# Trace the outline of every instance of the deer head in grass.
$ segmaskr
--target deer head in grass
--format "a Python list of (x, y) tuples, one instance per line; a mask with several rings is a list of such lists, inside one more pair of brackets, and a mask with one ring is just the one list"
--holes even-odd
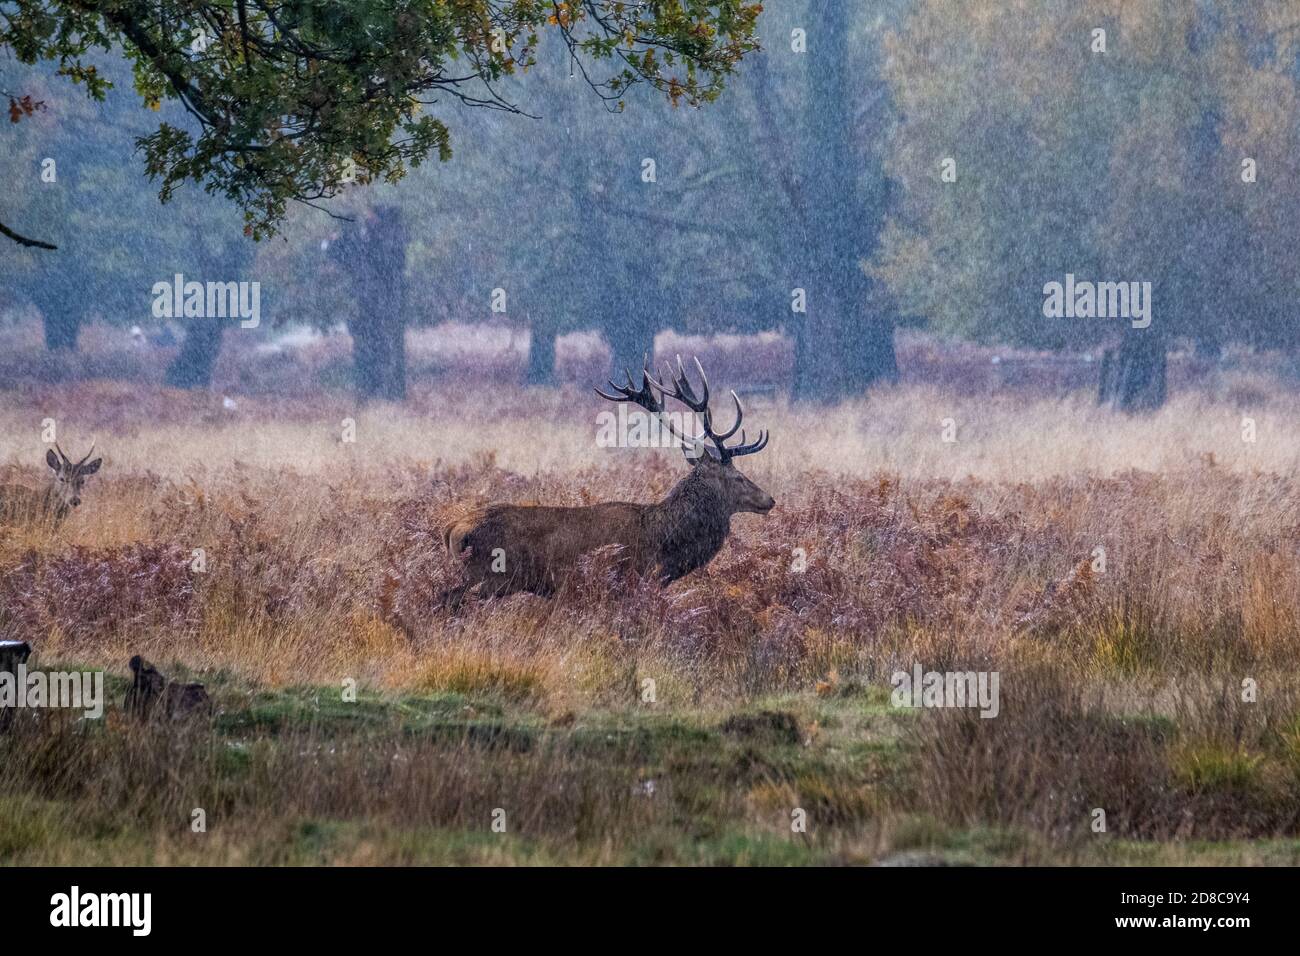
[(91, 450), (81, 459), (74, 463), (57, 444), (46, 452), (46, 461), (52, 472), (50, 483), (44, 489), (38, 490), (19, 485), (0, 485), (0, 517), (12, 521), (51, 520), (56, 523), (61, 522), (81, 501), (81, 495), (86, 479), (98, 471), (102, 463), (102, 458), (90, 459), (95, 447), (92, 442)]

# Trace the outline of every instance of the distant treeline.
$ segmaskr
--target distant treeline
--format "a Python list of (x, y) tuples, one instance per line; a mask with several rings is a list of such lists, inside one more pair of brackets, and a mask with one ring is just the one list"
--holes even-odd
[[(155, 129), (159, 114), (142, 108), (125, 63), (106, 55), (102, 68), (118, 87), (99, 105), (38, 66), (24, 84), (47, 108), (6, 130), (0, 173), (13, 187), (8, 215), (36, 223), (59, 250), (6, 248), (0, 262), (0, 307), (39, 309), (50, 349), (75, 349), (78, 325), (92, 318), (142, 327), (152, 321), (150, 288), (178, 273), (197, 280), (260, 281), (264, 322), (344, 323), (379, 356), (358, 377), (363, 392), (401, 397), (390, 366), (403, 360), (382, 341), (407, 326), (451, 319), (507, 322), (532, 329), (529, 381), (552, 381), (556, 335), (596, 326), (611, 345), (614, 367), (639, 367), (657, 332), (784, 330), (794, 342), (794, 396), (830, 400), (895, 377), (894, 329), (913, 323), (976, 341), (1072, 350), (1109, 345), (1101, 396), (1125, 408), (1150, 407), (1163, 399), (1165, 354), (1175, 336), (1188, 339), (1208, 358), (1230, 343), (1292, 350), (1300, 327), (1293, 317), (1300, 179), (1293, 138), (1300, 112), (1300, 0), (1263, 5), (1055, 0), (1026, 4), (886, 0), (862, 5), (816, 2), (773, 5), (758, 20), (763, 49), (745, 56), (720, 98), (697, 109), (632, 92), (622, 112), (592, 94), (562, 43), (543, 43), (531, 74), (502, 80), (504, 93), (534, 117), (447, 103), (452, 158), (420, 165), (395, 184), (356, 187), (321, 210), (297, 206), (279, 236), (254, 244), (236, 208), (191, 186), (162, 206), (134, 153), (135, 138)], [(172, 382), (202, 386), (228, 323), (192, 331)], [(1064, 303), (1063, 295), (1104, 283), (1106, 295)]]

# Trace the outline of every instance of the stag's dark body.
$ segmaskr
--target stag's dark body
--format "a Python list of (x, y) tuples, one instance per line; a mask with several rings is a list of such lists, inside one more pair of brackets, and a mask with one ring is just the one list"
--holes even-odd
[[(478, 584), (480, 596), (498, 596), (523, 591), (549, 596), (561, 587), (578, 566), (581, 556), (604, 546), (620, 545), (622, 560), (639, 574), (653, 574), (666, 585), (708, 564), (721, 549), (729, 533), (732, 514), (744, 511), (764, 513), (774, 505), (773, 500), (732, 466), (707, 460), (696, 465), (661, 502), (650, 504), (611, 502), (585, 507), (555, 507), (495, 504), (470, 512), (447, 526), (444, 539), (450, 554), (463, 560), (469, 581), (445, 596), (449, 603), (457, 603), (469, 589)], [(503, 559), (504, 568), (498, 572), (493, 566), (495, 558)]]
[(683, 437), (669, 422), (668, 428), (683, 441), (692, 469), (661, 502), (652, 504), (610, 502), (584, 507), (555, 507), (497, 504), (471, 510), (446, 525), (443, 538), (450, 554), (465, 564), (467, 582), (443, 594), (443, 604), (454, 607), (475, 587), (482, 598), (526, 591), (548, 596), (558, 591), (578, 568), (582, 556), (602, 547), (619, 546), (622, 561), (640, 574), (652, 574), (666, 585), (708, 564), (720, 550), (730, 531), (731, 515), (742, 512), (765, 514), (775, 505), (774, 499), (734, 467), (733, 459), (759, 451), (768, 443), (765, 432), (755, 442), (729, 446), (725, 442), (739, 429), (744, 412), (735, 392), (736, 422), (725, 434), (713, 430), (707, 379), (696, 361), (703, 387), (699, 396), (689, 382), (678, 358), (678, 371), (670, 387), (657, 381), (646, 370), (639, 390), (628, 375), (628, 386), (611, 385), (616, 394), (597, 393), (607, 400), (632, 402), (659, 416), (665, 409), (656, 392), (680, 401), (703, 418), (703, 434)]

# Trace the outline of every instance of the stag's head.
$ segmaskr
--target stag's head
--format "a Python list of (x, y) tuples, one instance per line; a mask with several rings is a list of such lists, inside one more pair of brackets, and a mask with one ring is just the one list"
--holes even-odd
[[(701, 384), (699, 393), (694, 390), (678, 355), (676, 373), (669, 367), (664, 377), (670, 384), (654, 378), (644, 366), (642, 383), (639, 389), (628, 371), (626, 387), (610, 382), (614, 395), (596, 389), (597, 394), (608, 400), (634, 403), (660, 418), (664, 425), (680, 440), (687, 459), (695, 468), (690, 480), (705, 484), (723, 501), (731, 513), (746, 512), (765, 514), (775, 506), (775, 499), (735, 468), (734, 459), (761, 451), (768, 443), (768, 434), (764, 430), (754, 442), (746, 442), (745, 432), (741, 427), (744, 413), (741, 402), (734, 390), (730, 393), (735, 405), (736, 416), (733, 425), (723, 433), (715, 432), (709, 402), (708, 380), (697, 357), (695, 361)], [(683, 404), (699, 417), (703, 430), (699, 435), (687, 435), (677, 429), (669, 418), (663, 417), (665, 398), (671, 398)], [(725, 443), (738, 433), (740, 443), (730, 446)]]
[(98, 471), (102, 463), (102, 457), (89, 461), (94, 449), (93, 442), (91, 449), (84, 458), (74, 464), (56, 443), (55, 449), (47, 450), (46, 461), (54, 473), (54, 489), (61, 506), (69, 508), (77, 507), (81, 502), (81, 492), (86, 479)]

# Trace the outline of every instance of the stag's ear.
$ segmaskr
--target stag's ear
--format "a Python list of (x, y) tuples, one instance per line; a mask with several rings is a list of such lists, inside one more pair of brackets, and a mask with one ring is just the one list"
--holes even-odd
[(102, 463), (102, 458), (98, 458), (93, 461), (85, 465), (77, 467), (76, 471), (79, 476), (87, 476), (96, 473), (99, 469)]
[(46, 459), (48, 466), (56, 472), (60, 472), (61, 462), (53, 449), (47, 449)]

